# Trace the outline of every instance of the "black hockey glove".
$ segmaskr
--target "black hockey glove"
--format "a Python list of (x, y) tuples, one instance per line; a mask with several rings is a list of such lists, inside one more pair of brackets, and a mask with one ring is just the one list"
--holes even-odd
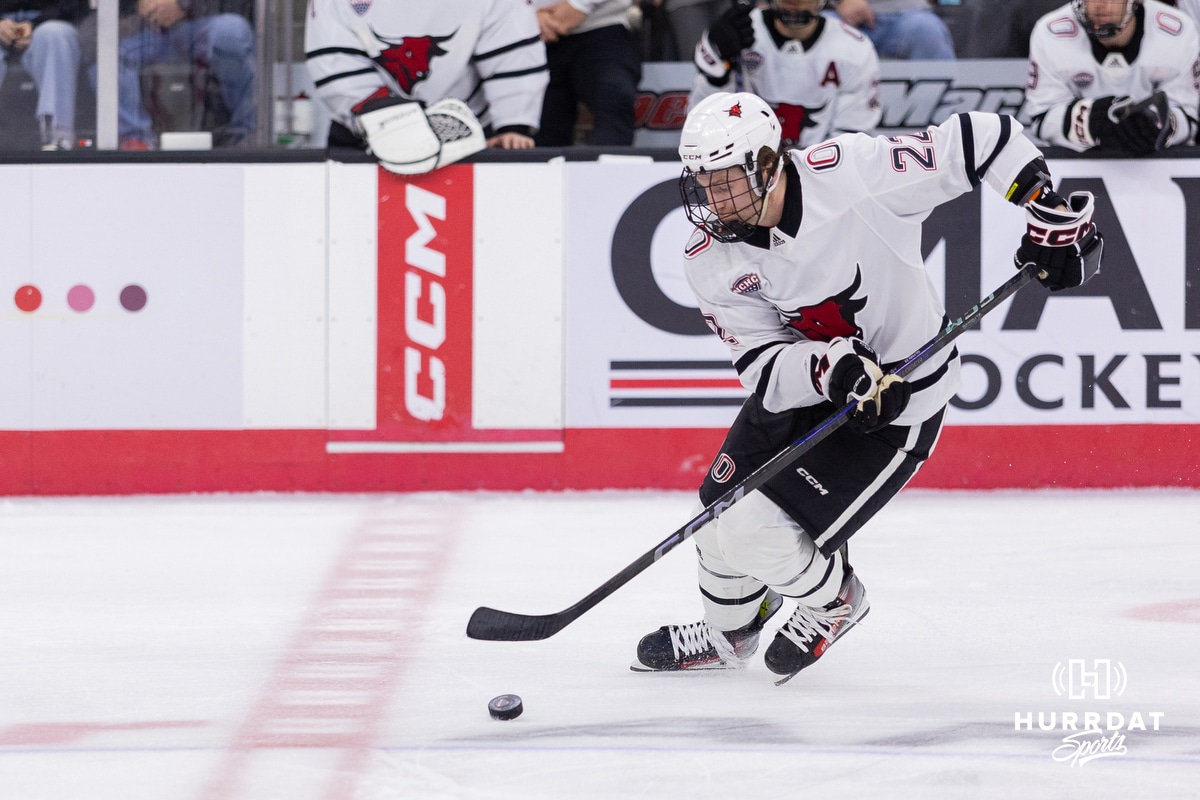
[(755, 39), (750, 13), (755, 3), (742, 0), (737, 2), (714, 22), (703, 35), (696, 47), (694, 58), (697, 67), (715, 86), (723, 83), (727, 78), (733, 64), (737, 62), (742, 51), (753, 46)]
[(1099, 272), (1103, 249), (1103, 239), (1093, 222), (1094, 198), (1090, 192), (1075, 192), (1066, 200), (1056, 193), (1048, 192), (1026, 206), (1027, 230), (1014, 257), (1015, 266), (1019, 269), (1032, 262), (1039, 268), (1038, 280), (1053, 292), (1078, 286)]
[(861, 340), (854, 338), (839, 338), (831, 341), (824, 354), (812, 356), (810, 367), (812, 381), (816, 391), (839, 407), (857, 399), (857, 406), (850, 416), (848, 424), (855, 430), (865, 433), (877, 431), (892, 423), (905, 409), (911, 396), (911, 386), (898, 376), (883, 373), (876, 353)]
[(1140, 156), (1151, 154), (1164, 148), (1171, 134), (1172, 128), (1169, 106), (1165, 93), (1159, 91), (1142, 101), (1135, 103), (1130, 97), (1102, 97), (1093, 101), (1090, 109), (1088, 127), (1093, 140), (1099, 145), (1115, 145), (1131, 155)]
[(1109, 111), (1109, 115), (1117, 119), (1116, 138), (1123, 148), (1136, 155), (1146, 155), (1163, 149), (1172, 132), (1172, 125), (1168, 100), (1164, 92), (1159, 91), (1139, 103), (1134, 103), (1127, 98), (1123, 98), (1124, 102), (1115, 101)]

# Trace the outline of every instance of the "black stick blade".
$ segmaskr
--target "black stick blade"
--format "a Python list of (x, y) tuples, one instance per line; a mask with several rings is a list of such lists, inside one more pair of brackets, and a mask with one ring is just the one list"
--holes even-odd
[(467, 636), (472, 639), (492, 641), (532, 641), (543, 640), (552, 636), (575, 618), (569, 615), (557, 614), (534, 616), (511, 613), (487, 607), (479, 607), (473, 613), (468, 623)]

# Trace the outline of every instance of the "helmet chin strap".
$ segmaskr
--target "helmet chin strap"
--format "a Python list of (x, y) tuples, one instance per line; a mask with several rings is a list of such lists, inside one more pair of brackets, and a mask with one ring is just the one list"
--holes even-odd
[(782, 153), (777, 161), (775, 168), (763, 191), (763, 202), (762, 207), (758, 215), (757, 221), (760, 222), (766, 217), (769, 206), (770, 198), (771, 193), (778, 183), (779, 179), (782, 174), (784, 166), (784, 161)]

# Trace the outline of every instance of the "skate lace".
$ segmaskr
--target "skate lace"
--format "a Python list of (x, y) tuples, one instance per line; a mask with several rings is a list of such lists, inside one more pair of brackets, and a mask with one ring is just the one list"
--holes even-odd
[(674, 654), (677, 659), (682, 655), (695, 656), (712, 647), (724, 661), (734, 660), (736, 656), (732, 645), (725, 636), (713, 632), (707, 622), (702, 621), (695, 623), (669, 627), (669, 634)]
[(832, 640), (835, 635), (834, 626), (847, 621), (846, 617), (852, 612), (853, 608), (850, 604), (843, 604), (831, 609), (820, 609), (799, 605), (787, 623), (780, 629), (782, 633), (804, 652), (809, 652), (810, 647), (817, 638), (822, 636)]

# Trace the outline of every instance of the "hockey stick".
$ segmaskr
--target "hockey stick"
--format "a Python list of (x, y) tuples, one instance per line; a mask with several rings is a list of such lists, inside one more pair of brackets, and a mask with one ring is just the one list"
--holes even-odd
[[(467, 636), (474, 639), (497, 641), (530, 641), (546, 639), (556, 634), (672, 550), (747, 494), (761, 486), (810, 449), (846, 423), (857, 402), (851, 401), (757, 469), (665, 539), (581, 600), (563, 611), (545, 615), (525, 615), (484, 607), (476, 608), (468, 622)], [(967, 312), (951, 322), (896, 369), (894, 374), (903, 377), (943, 349), (1034, 278), (1036, 265), (1027, 265)]]

